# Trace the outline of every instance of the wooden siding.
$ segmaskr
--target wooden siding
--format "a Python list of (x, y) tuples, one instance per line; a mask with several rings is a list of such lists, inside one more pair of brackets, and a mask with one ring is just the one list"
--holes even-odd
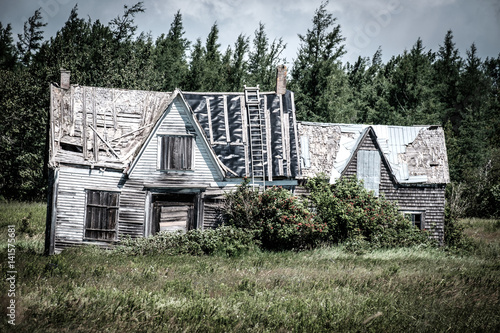
[[(429, 232), (431, 237), (437, 240), (442, 244), (444, 239), (444, 216), (445, 194), (445, 185), (427, 184), (413, 184), (401, 185), (396, 183), (393, 177), (391, 177), (388, 165), (382, 159), (381, 164), (381, 172), (379, 192), (384, 194), (385, 198), (396, 203), (401, 211), (423, 212), (424, 217), (424, 228)], [(375, 145), (374, 137), (369, 133), (359, 145), (359, 150), (373, 150), (377, 149)], [(352, 159), (345, 169), (344, 176), (348, 176), (355, 175), (357, 170), (357, 154), (354, 154)]]
[(56, 212), (55, 217), (56, 221), (55, 236), (55, 252), (60, 252), (60, 250), (68, 245), (81, 244), (84, 239), (84, 233), (86, 202), (86, 189), (109, 191), (117, 191), (120, 193), (119, 200), (120, 205), (118, 211), (118, 241), (122, 235), (130, 235), (135, 237), (143, 235), (144, 207), (144, 200), (145, 194), (132, 182), (125, 187), (120, 186), (123, 182), (123, 174), (118, 171), (99, 169), (81, 168), (66, 166), (61, 166), (59, 172), (59, 185), (57, 190), (56, 203)]
[[(197, 186), (201, 188), (208, 187), (210, 183), (216, 180), (220, 180), (216, 163), (210, 155), (209, 149), (205, 144), (202, 135), (194, 125), (192, 119), (188, 116), (187, 112), (189, 112), (184, 105), (179, 99), (175, 99), (170, 108), (168, 109), (157, 130), (150, 138), (141, 154), (137, 158), (139, 159), (129, 177), (134, 180), (141, 181), (148, 187), (154, 187)], [(158, 135), (185, 135), (190, 134), (195, 135), (194, 154), (194, 163), (193, 170), (179, 171), (161, 171), (157, 169), (158, 143)]]

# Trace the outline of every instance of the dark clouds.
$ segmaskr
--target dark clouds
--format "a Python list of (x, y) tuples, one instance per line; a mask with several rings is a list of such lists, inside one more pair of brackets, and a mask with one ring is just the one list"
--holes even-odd
[[(472, 43), (476, 44), (479, 57), (496, 57), (500, 52), (500, 0), (370, 0), (331, 0), (327, 8), (336, 17), (346, 41), (347, 54), (343, 60), (353, 62), (358, 56), (369, 57), (381, 46), (384, 61), (411, 48), (420, 36), (427, 50), (437, 50), (442, 43), (447, 30), (452, 29), (454, 36), (454, 40), (463, 57)], [(252, 40), (260, 21), (265, 24), (267, 35), (271, 40), (282, 37), (287, 46), (285, 54), (290, 65), (296, 54), (299, 44), (298, 34), (305, 34), (312, 26), (311, 20), (322, 1), (296, 0), (144, 0), (146, 12), (135, 17), (139, 31), (151, 32), (153, 38), (168, 31), (175, 13), (179, 10), (183, 16), (186, 38), (193, 42), (200, 38), (205, 41), (212, 25), (217, 22), (220, 31), (219, 36), (222, 51), (233, 45), (241, 32)], [(77, 0), (0, 0), (0, 20), (4, 26), (8, 23), (12, 23), (14, 36), (22, 32), (23, 23), (32, 15), (36, 9), (41, 7), (44, 19), (48, 24), (45, 29), (47, 39), (63, 26)], [(123, 4), (133, 5), (136, 1), (106, 1), (89, 0), (78, 2), (79, 16), (106, 23), (123, 12)]]

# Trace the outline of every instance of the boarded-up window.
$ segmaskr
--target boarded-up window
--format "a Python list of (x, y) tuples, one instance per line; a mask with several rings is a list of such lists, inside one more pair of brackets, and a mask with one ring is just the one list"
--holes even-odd
[(119, 193), (115, 192), (94, 190), (87, 190), (86, 220), (85, 225), (85, 238), (88, 239), (110, 241), (116, 240), (119, 202)]
[(193, 166), (193, 136), (170, 136), (165, 135), (158, 137), (158, 170), (192, 170)]
[(379, 196), (380, 173), (380, 169), (381, 159), (379, 151), (375, 150), (359, 150), (357, 154), (357, 175), (358, 179), (363, 180), (364, 186), (368, 191), (374, 191), (374, 195)]

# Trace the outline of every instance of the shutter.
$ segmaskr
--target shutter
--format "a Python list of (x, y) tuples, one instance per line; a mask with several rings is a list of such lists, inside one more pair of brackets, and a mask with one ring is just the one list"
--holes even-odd
[(358, 179), (363, 180), (365, 189), (370, 191), (374, 191), (374, 196), (379, 196), (380, 173), (380, 169), (381, 159), (380, 154), (378, 150), (359, 150), (357, 154), (357, 175)]

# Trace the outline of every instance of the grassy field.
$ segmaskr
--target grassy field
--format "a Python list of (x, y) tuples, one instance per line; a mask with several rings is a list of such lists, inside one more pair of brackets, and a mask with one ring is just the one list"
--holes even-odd
[(2, 277), (9, 271), (7, 256), (8, 225), (16, 225), (16, 247), (15, 267), (17, 272), (15, 292), (16, 312), (15, 326), (8, 324), (9, 284), (5, 278), (1, 283), (1, 305), (3, 310), (0, 331), (23, 332), (256, 332), (500, 332), (500, 221), (472, 219), (460, 221), (476, 244), (474, 252), (460, 252), (429, 248), (416, 248), (372, 251), (361, 255), (354, 254), (339, 246), (300, 252), (267, 252), (257, 251), (237, 257), (207, 256), (132, 256), (116, 251), (104, 251), (93, 248), (77, 248), (68, 250), (59, 255), (48, 257), (42, 256), (45, 213), (44, 204), (0, 203), (0, 238), (2, 253)]

